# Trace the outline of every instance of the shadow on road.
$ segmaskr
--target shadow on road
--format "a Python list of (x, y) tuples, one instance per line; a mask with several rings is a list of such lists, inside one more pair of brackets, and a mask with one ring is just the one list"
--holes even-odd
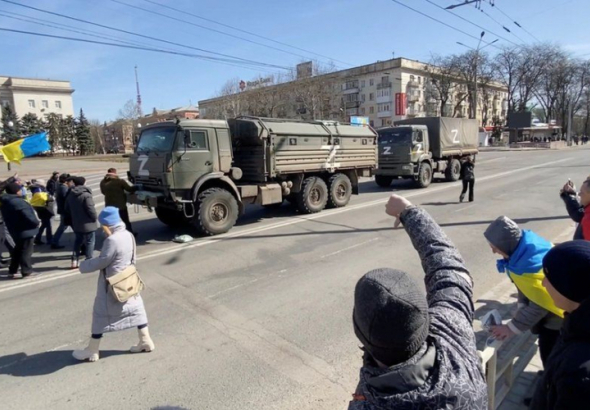
[(420, 206), (435, 206), (454, 205), (459, 204), (462, 202), (456, 201), (454, 202), (435, 202), (425, 203), (421, 203)]
[[(0, 357), (0, 374), (10, 375), (16, 377), (42, 376), (54, 373), (66, 367), (83, 363), (73, 358), (71, 349), (61, 351), (51, 351), (35, 354), (30, 356), (23, 352)], [(100, 352), (101, 360), (113, 356), (129, 354), (128, 351), (105, 350)]]

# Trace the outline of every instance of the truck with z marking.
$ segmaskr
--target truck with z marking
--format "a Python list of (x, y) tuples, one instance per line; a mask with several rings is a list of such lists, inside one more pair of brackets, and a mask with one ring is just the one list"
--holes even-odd
[(375, 172), (375, 182), (381, 187), (389, 187), (395, 178), (413, 179), (418, 187), (425, 188), (432, 182), (434, 173), (442, 173), (447, 181), (456, 181), (460, 178), (461, 166), (461, 160), (466, 157), (478, 154), (479, 130), (477, 120), (469, 119), (438, 117), (420, 117), (395, 122), (393, 127), (378, 129), (379, 164)]
[(348, 204), (352, 194), (358, 194), (360, 176), (370, 177), (377, 163), (377, 133), (370, 127), (346, 125), (331, 121), (306, 121), (252, 117), (239, 117), (227, 120), (180, 120), (155, 123), (142, 129), (135, 151), (130, 157), (129, 180), (140, 188), (128, 197), (130, 202), (153, 209), (161, 222), (172, 227), (192, 225), (203, 235), (215, 235), (229, 231), (249, 204), (276, 206), (286, 200), (294, 204), (302, 214), (321, 212), (326, 207), (342, 207)]

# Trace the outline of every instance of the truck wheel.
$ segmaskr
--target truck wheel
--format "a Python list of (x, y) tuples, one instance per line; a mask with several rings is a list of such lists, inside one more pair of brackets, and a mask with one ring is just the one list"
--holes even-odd
[(446, 181), (451, 182), (453, 182), (459, 180), (461, 171), (461, 163), (456, 159), (452, 159), (449, 163), (445, 171), (445, 177)]
[(432, 181), (433, 174), (432, 173), (432, 168), (428, 162), (421, 163), (416, 181), (416, 183), (419, 188), (425, 188), (429, 186)]
[(235, 224), (237, 220), (239, 212), (238, 203), (232, 194), (226, 190), (221, 188), (209, 188), (199, 194), (197, 216), (195, 223), (197, 229), (201, 234), (210, 236), (224, 233), (229, 231)]
[(393, 180), (393, 177), (389, 176), (379, 175), (375, 175), (375, 181), (378, 186), (384, 188), (389, 188)]
[(303, 181), (301, 190), (297, 195), (297, 205), (300, 212), (306, 214), (317, 213), (324, 209), (327, 203), (328, 197), (328, 189), (326, 184), (320, 177), (308, 177)]
[(328, 207), (333, 208), (343, 207), (347, 205), (350, 200), (352, 193), (352, 185), (350, 180), (345, 174), (336, 174), (330, 177), (328, 184), (329, 190)]
[(175, 228), (181, 227), (187, 223), (187, 219), (182, 211), (179, 211), (171, 209), (159, 207), (155, 207), (155, 213), (157, 217), (161, 222), (170, 227)]

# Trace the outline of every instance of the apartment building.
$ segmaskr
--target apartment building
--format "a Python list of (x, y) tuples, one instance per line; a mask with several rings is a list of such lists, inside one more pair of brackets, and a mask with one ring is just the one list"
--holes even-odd
[(74, 91), (69, 81), (64, 81), (0, 76), (0, 102), (1, 106), (10, 105), (21, 119), (26, 113), (32, 113), (36, 114), (38, 118), (43, 118), (52, 113), (65, 117), (69, 115), (74, 115), (74, 111), (72, 95)]
[[(429, 75), (429, 65), (418, 61), (401, 58), (396, 58), (309, 78), (301, 78), (290, 82), (264, 87), (265, 91), (273, 87), (282, 95), (284, 104), (275, 112), (279, 117), (324, 119), (348, 122), (352, 116), (366, 117), (371, 125), (377, 128), (390, 125), (395, 121), (409, 118), (439, 115), (441, 102), (436, 97)], [(202, 118), (226, 118), (236, 115), (257, 115), (252, 109), (254, 99), (260, 99), (260, 89), (199, 101)], [(495, 116), (503, 121), (506, 117), (506, 106), (507, 90), (502, 84), (492, 83), (486, 85), (478, 94), (478, 107), (475, 114), (481, 125), (489, 125)], [(329, 87), (322, 87), (323, 90), (331, 89), (334, 95), (319, 95), (318, 99), (330, 104), (330, 109), (311, 113), (302, 98), (298, 98), (296, 90), (299, 86), (303, 87), (311, 81), (322, 83), (330, 83)], [(469, 117), (469, 103), (465, 97), (467, 86), (458, 82), (443, 111), (445, 116)]]

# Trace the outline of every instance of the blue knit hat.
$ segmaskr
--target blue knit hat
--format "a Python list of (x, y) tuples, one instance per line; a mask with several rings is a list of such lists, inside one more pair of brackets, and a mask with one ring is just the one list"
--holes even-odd
[(106, 206), (103, 210), (99, 215), (99, 222), (104, 226), (112, 226), (116, 225), (121, 222), (121, 220), (118, 208), (111, 206)]

